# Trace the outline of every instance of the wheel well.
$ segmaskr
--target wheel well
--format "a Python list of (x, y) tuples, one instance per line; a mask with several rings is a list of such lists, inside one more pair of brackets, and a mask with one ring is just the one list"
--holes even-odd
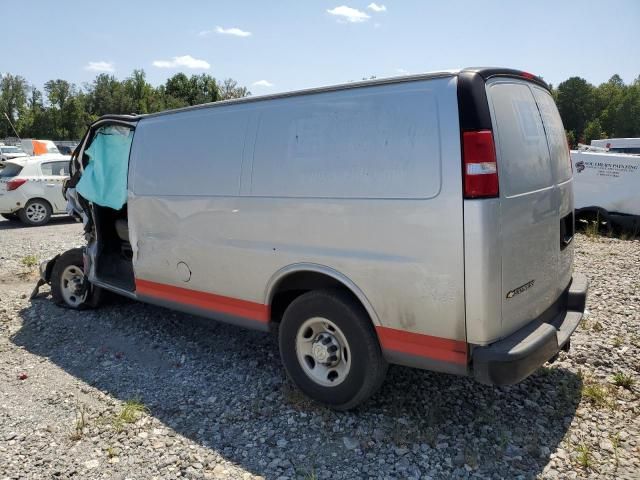
[(584, 207), (586, 208), (577, 209), (575, 212), (575, 216), (576, 220), (596, 221), (599, 220), (607, 220), (608, 216), (608, 211), (600, 207)]
[(39, 197), (35, 197), (31, 198), (26, 202), (22, 208), (25, 208), (29, 202), (36, 200), (38, 200), (48, 205), (51, 210), (53, 211), (53, 208), (50, 202), (47, 200), (43, 198)]
[(271, 308), (271, 322), (279, 324), (286, 309), (296, 298), (305, 293), (314, 290), (321, 290), (331, 289), (343, 291), (353, 298), (363, 309), (366, 314), (366, 309), (358, 297), (354, 294), (352, 290), (339, 280), (323, 273), (310, 271), (302, 271), (291, 273), (279, 281), (275, 288), (270, 302)]

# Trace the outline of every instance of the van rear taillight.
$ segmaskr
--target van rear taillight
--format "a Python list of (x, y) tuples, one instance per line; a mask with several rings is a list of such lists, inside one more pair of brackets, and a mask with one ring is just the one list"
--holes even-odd
[(495, 149), (493, 138), (492, 131), (488, 130), (481, 130), (477, 131), (469, 131), (463, 132), (463, 166), (464, 198), (485, 198), (498, 196), (498, 176)]
[(25, 183), (26, 183), (27, 179), (16, 179), (14, 178), (6, 183), (6, 190), (9, 191), (15, 190)]

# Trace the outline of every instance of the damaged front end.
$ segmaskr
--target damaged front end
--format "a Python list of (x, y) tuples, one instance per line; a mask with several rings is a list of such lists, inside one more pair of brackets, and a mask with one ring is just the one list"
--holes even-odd
[(74, 309), (93, 305), (103, 285), (108, 288), (114, 283), (118, 284), (118, 275), (113, 275), (109, 268), (113, 265), (120, 266), (112, 273), (119, 274), (124, 270), (128, 277), (132, 277), (131, 258), (122, 259), (115, 256), (126, 249), (120, 244), (126, 243), (117, 237), (115, 225), (124, 223), (127, 231), (127, 186), (128, 160), (133, 134), (138, 117), (131, 115), (111, 115), (102, 117), (90, 126), (70, 159), (70, 178), (63, 183), (63, 194), (67, 202), (66, 208), (67, 214), (83, 224), (85, 247), (72, 249), (40, 264), (40, 276), (30, 298), (36, 298), (42, 285), (49, 284), (54, 301)]
[(46, 284), (50, 284), (52, 272), (55, 264), (60, 255), (60, 253), (51, 259), (46, 261), (42, 262), (39, 267), (39, 271), (40, 277), (37, 282), (29, 298), (32, 299), (36, 298), (39, 293), (40, 287)]

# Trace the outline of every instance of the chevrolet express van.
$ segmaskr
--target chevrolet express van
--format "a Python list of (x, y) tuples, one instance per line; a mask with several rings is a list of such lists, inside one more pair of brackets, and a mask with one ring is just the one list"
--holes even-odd
[(87, 247), (68, 252), (42, 266), (43, 280), (51, 283), (54, 302), (74, 309), (94, 305), (103, 290), (173, 309), (265, 331), (278, 326), (282, 364), (292, 381), (309, 397), (338, 409), (352, 408), (370, 397), (382, 383), (389, 363), (474, 377), (485, 385), (518, 383), (567, 346), (585, 308), (587, 279), (572, 273), (574, 242), (572, 170), (562, 122), (546, 84), (532, 74), (508, 69), (477, 68), (363, 82), (283, 94), (226, 101), (147, 115), (108, 115), (92, 124), (74, 155), (66, 192), (70, 211), (84, 222)]

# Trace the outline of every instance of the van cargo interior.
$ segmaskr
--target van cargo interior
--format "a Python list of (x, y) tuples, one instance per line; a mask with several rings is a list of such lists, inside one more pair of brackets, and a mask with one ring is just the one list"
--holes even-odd
[(97, 278), (101, 281), (125, 290), (134, 291), (135, 284), (132, 260), (133, 255), (128, 233), (127, 198), (127, 182), (129, 154), (134, 131), (129, 127), (109, 125), (98, 129), (85, 153), (88, 160), (81, 178), (77, 185), (77, 191), (93, 204), (92, 211), (96, 237), (97, 250), (95, 270)]

